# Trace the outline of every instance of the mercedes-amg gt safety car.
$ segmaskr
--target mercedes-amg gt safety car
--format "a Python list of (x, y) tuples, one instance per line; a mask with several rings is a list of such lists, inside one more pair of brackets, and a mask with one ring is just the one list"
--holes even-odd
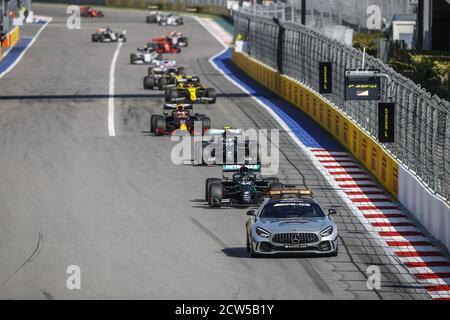
[(251, 210), (247, 212), (248, 219), (246, 223), (246, 247), (252, 256), (280, 254), (315, 254), (333, 256), (338, 255), (338, 229), (331, 216), (336, 214), (336, 210), (330, 209), (326, 215), (319, 204), (312, 197), (311, 190), (291, 189), (280, 189), (269, 192), (269, 197), (261, 205), (258, 210)]

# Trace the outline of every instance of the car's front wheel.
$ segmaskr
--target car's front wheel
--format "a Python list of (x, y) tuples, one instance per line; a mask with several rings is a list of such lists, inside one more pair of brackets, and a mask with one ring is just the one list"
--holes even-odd
[(338, 255), (338, 251), (339, 247), (337, 243), (336, 245), (336, 247), (335, 251), (329, 254), (330, 257), (337, 257)]
[(251, 239), (247, 240), (249, 241), (249, 249), (250, 255), (252, 258), (256, 258), (260, 256), (257, 252), (254, 251), (254, 247), (253, 240)]

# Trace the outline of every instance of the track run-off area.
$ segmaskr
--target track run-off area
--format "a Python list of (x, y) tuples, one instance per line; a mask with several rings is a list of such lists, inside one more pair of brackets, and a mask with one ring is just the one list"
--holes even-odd
[[(146, 11), (103, 9), (106, 17), (99, 19), (81, 19), (81, 30), (69, 30), (66, 26), (66, 5), (33, 4), (35, 14), (51, 17), (52, 21), (40, 32), (42, 25), (26, 25), (21, 30), (22, 37), (31, 38), (40, 33), (14, 68), (0, 78), (0, 203), (0, 299), (371, 299), (431, 299), (430, 294), (399, 257), (389, 253), (377, 237), (366, 229), (342, 195), (342, 190), (329, 182), (305, 151), (298, 146), (290, 133), (257, 101), (212, 64), (210, 58), (225, 50), (223, 46), (195, 17), (187, 16), (181, 30), (189, 39), (189, 45), (181, 54), (165, 55), (186, 68), (188, 74), (197, 75), (208, 85), (217, 89), (217, 104), (194, 105), (194, 111), (210, 116), (214, 129), (228, 125), (234, 128), (280, 129), (280, 180), (285, 183), (302, 185), (313, 190), (315, 199), (324, 207), (339, 210), (335, 220), (339, 229), (339, 255), (335, 257), (296, 257), (250, 258), (245, 247), (245, 209), (210, 209), (204, 199), (204, 184), (207, 177), (221, 177), (219, 166), (199, 167), (173, 164), (170, 156), (174, 144), (169, 137), (155, 137), (149, 131), (151, 114), (161, 114), (164, 92), (143, 90), (142, 83), (147, 67), (129, 64), (129, 55), (150, 40), (178, 28), (145, 24)], [(107, 26), (116, 31), (126, 30), (127, 43), (91, 43), (91, 35), (98, 28)], [(67, 267), (77, 265), (81, 271), (81, 290), (67, 289)], [(377, 266), (381, 272), (381, 289), (371, 290), (367, 284), (369, 266)], [(339, 166), (341, 155), (313, 149), (318, 162)], [(317, 127), (314, 134), (327, 135)], [(386, 196), (379, 191), (374, 198)]]

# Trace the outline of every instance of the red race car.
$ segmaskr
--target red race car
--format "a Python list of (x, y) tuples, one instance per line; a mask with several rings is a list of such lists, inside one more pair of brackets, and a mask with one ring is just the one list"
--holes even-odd
[(178, 45), (174, 45), (173, 42), (164, 37), (160, 38), (153, 38), (152, 41), (152, 46), (158, 54), (159, 53), (180, 53), (181, 49)]
[(104, 17), (104, 15), (102, 11), (94, 9), (88, 6), (80, 6), (80, 11), (81, 17)]

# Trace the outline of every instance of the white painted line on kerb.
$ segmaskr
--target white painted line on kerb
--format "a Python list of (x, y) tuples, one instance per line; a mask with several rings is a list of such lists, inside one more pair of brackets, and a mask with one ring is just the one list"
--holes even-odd
[[(31, 47), (42, 32), (52, 20), (52, 19), (53, 18), (49, 17), (46, 23), (41, 27), (28, 45), (22, 52), (18, 57), (5, 71), (0, 74), (0, 78), (1, 78), (11, 71), (20, 61), (28, 50)], [(11, 49), (10, 48), (3, 57), (6, 57), (6, 54), (8, 54)]]
[[(109, 88), (108, 111), (108, 130), (109, 136), (116, 136), (115, 125), (115, 110), (114, 106), (115, 76), (115, 67), (118, 56), (121, 48), (124, 42), (118, 42), (118, 44), (113, 57), (110, 68), (109, 81)], [(124, 29), (124, 34), (126, 33)]]

